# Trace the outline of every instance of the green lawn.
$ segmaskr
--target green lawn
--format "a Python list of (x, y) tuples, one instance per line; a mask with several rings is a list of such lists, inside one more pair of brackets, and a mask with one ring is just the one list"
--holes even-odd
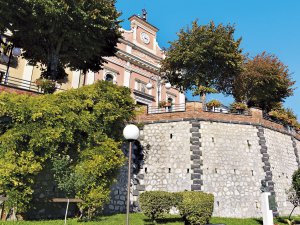
[[(118, 214), (111, 216), (104, 216), (97, 219), (97, 221), (89, 222), (79, 222), (75, 219), (69, 219), (67, 223), (69, 225), (125, 225), (125, 214)], [(222, 223), (228, 225), (262, 225), (261, 220), (257, 219), (244, 219), (222, 218), (212, 218), (211, 223)], [(29, 221), (7, 222), (0, 222), (1, 225), (11, 225), (13, 224), (20, 225), (65, 225), (63, 220), (51, 220), (49, 221)], [(142, 214), (130, 214), (130, 225), (151, 225), (152, 223)], [(158, 221), (159, 224), (172, 225), (183, 225), (181, 218), (177, 216), (169, 216), (166, 218)], [(278, 224), (282, 225), (284, 224), (274, 221)]]

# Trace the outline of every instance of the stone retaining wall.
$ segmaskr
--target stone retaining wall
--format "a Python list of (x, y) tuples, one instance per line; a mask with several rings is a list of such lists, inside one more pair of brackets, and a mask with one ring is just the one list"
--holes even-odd
[[(291, 205), (286, 199), (286, 190), (290, 187), (292, 174), (299, 166), (299, 154), (300, 138), (299, 134), (292, 132), (281, 125), (263, 119), (261, 111), (253, 108), (250, 116), (206, 112), (190, 107), (186, 112), (141, 116), (136, 120), (140, 123), (145, 123), (141, 131), (140, 150), (144, 155), (139, 165), (133, 165), (140, 168), (132, 176), (132, 194), (131, 201), (134, 209), (138, 211), (138, 196), (142, 191), (161, 190), (173, 192), (188, 190), (202, 191), (213, 193), (215, 197), (214, 210), (214, 216), (231, 217), (261, 217), (260, 195), (262, 188), (270, 191), (276, 200), (277, 208), (273, 211), (275, 215), (287, 215), (291, 209)], [(125, 210), (126, 188), (124, 170), (121, 181), (113, 189), (113, 198), (111, 203), (115, 203), (116, 190), (122, 186), (123, 194), (116, 197), (123, 196)], [(111, 209), (114, 205), (120, 208), (119, 204), (111, 204)]]

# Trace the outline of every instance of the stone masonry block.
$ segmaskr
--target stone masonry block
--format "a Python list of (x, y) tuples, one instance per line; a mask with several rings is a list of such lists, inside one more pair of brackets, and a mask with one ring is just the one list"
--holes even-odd
[(264, 135), (264, 133), (262, 132), (257, 132), (257, 136), (259, 137), (263, 137)]
[(272, 176), (272, 171), (267, 171), (266, 174), (268, 176)]
[(260, 151), (262, 154), (267, 153), (267, 149), (261, 149)]
[(195, 150), (194, 149), (193, 154), (196, 155), (202, 156), (202, 152), (199, 150)]
[(192, 151), (196, 151), (199, 150), (199, 146), (190, 146), (190, 150)]
[(203, 185), (203, 181), (201, 180), (193, 180), (193, 184), (195, 185), (199, 184), (197, 185)]
[(192, 127), (195, 127), (200, 128), (200, 123), (194, 122), (192, 122)]
[(269, 158), (270, 157), (262, 157), (262, 161), (264, 162), (268, 162)]
[(197, 179), (201, 179), (201, 175), (199, 174), (191, 174), (191, 178), (192, 180)]
[(265, 145), (266, 143), (267, 142), (263, 140), (259, 140), (259, 145)]
[(191, 141), (191, 144), (197, 146), (201, 146), (200, 142), (198, 141)]
[(195, 184), (191, 185), (191, 190), (194, 191), (201, 191), (201, 185), (193, 185)]
[(200, 164), (194, 164), (190, 166), (192, 167), (190, 168), (195, 169), (200, 169)]
[(203, 170), (199, 169), (194, 169), (193, 172), (195, 174), (201, 174), (202, 175), (203, 174)]
[(267, 150), (267, 146), (261, 146), (261, 149), (266, 150)]
[(190, 159), (191, 157), (191, 160), (195, 160), (196, 158), (196, 160), (199, 159), (200, 159), (200, 155), (191, 155)]
[(191, 134), (193, 132), (199, 132), (199, 128), (195, 127), (193, 127), (191, 128), (190, 129)]
[(191, 137), (190, 140), (191, 143), (198, 142), (199, 142), (199, 138), (197, 137)]
[(263, 166), (263, 168), (265, 172), (270, 171), (271, 171), (270, 168), (270, 166)]
[(201, 134), (199, 133), (192, 133), (192, 137), (195, 137), (200, 138), (201, 136)]
[(267, 181), (271, 181), (272, 180), (272, 176), (266, 176), (265, 180)]

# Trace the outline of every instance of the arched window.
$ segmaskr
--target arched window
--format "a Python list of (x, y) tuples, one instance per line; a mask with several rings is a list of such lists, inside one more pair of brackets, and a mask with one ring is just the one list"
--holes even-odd
[(173, 104), (173, 98), (169, 97), (168, 99), (168, 103)]
[(115, 77), (111, 74), (106, 74), (105, 81), (112, 82), (113, 82), (114, 78)]

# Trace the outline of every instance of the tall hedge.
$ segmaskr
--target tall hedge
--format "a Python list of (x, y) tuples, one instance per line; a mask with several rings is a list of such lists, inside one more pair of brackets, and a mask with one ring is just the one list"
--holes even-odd
[(124, 157), (119, 145), (122, 138), (122, 131), (125, 122), (131, 120), (134, 116), (134, 102), (130, 95), (130, 89), (123, 87), (119, 87), (108, 82), (98, 82), (96, 84), (52, 95), (44, 95), (36, 97), (5, 93), (0, 93), (0, 194), (9, 197), (5, 205), (9, 208), (14, 208), (21, 212), (25, 212), (32, 197), (34, 177), (43, 169), (46, 160), (51, 162), (56, 181), (59, 188), (67, 193), (68, 197), (77, 197), (83, 199), (82, 209), (91, 212), (101, 209), (104, 202), (108, 200), (110, 186), (116, 177), (118, 169), (123, 165)]

